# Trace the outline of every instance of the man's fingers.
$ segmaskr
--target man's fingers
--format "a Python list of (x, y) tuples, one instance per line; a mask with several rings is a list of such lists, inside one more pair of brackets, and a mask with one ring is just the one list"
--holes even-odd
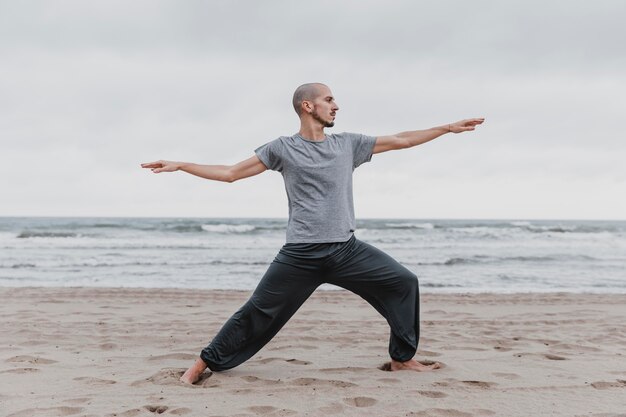
[(459, 133), (467, 131), (471, 131), (475, 130), (475, 126), (483, 123), (485, 119), (483, 118), (473, 118), (471, 119), (465, 119), (452, 124), (453, 127), (452, 132)]
[(475, 118), (471, 119), (466, 119), (459, 122), (458, 123), (459, 128), (462, 129), (459, 131), (466, 131), (475, 130), (475, 126), (476, 126), (483, 123), (484, 122), (484, 118)]
[(465, 126), (460, 126), (458, 131), (456, 132), (459, 133), (468, 131), (472, 131), (476, 129), (474, 128), (476, 127), (467, 125)]
[(159, 162), (151, 162), (149, 163), (145, 163), (141, 164), (141, 167), (146, 168), (159, 168), (163, 166), (163, 163)]
[(484, 118), (474, 118), (472, 119), (467, 119), (460, 122), (461, 124), (465, 126), (470, 125), (474, 126), (480, 124), (481, 124), (484, 122)]

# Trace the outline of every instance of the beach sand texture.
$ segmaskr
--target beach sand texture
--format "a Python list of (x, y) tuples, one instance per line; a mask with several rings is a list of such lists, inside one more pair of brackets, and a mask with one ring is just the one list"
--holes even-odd
[(389, 360), (387, 353), (389, 330), (383, 318), (360, 297), (345, 291), (317, 291), (269, 344), (246, 363), (229, 371), (205, 375), (197, 386), (184, 386), (177, 380), (228, 317), (248, 299), (250, 291), (82, 288), (0, 288), (0, 416), (21, 416), (300, 416), (589, 416), (626, 416), (626, 295), (565, 294), (422, 294), (422, 334), (417, 358), (444, 363), (443, 369), (429, 373), (387, 372), (378, 368)]

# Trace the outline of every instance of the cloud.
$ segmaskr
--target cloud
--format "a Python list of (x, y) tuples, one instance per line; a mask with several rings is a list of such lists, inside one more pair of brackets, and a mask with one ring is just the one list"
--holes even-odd
[[(294, 88), (305, 81), (321, 81), (330, 84), (341, 108), (334, 131), (357, 131), (374, 135), (424, 128), (468, 117), (485, 116), (488, 121), (474, 133), (449, 135), (415, 149), (376, 155), (371, 166), (356, 171), (355, 181), (365, 177), (370, 188), (357, 188), (355, 199), (367, 216), (459, 217), (484, 216), (525, 217), (622, 217), (626, 209), (626, 197), (614, 194), (625, 184), (621, 163), (626, 157), (620, 122), (626, 98), (625, 55), (617, 53), (626, 31), (620, 20), (626, 10), (626, 2), (473, 2), (447, 1), (425, 4), (406, 1), (288, 2), (217, 1), (180, 3), (171, 1), (107, 2), (0, 2), (0, 141), (4, 161), (0, 175), (13, 181), (0, 183), (0, 192), (7, 198), (0, 215), (35, 214), (144, 215), (286, 216), (286, 200), (280, 176), (270, 172), (234, 185), (213, 183), (179, 174), (152, 176), (138, 168), (138, 163), (156, 159), (178, 159), (210, 164), (232, 164), (251, 156), (254, 148), (278, 136), (296, 132), (300, 126), (289, 101)], [(412, 196), (413, 178), (448, 193), (426, 192), (429, 208)], [(478, 190), (471, 207), (460, 200), (468, 189)], [(496, 197), (507, 194), (507, 199), (531, 203), (499, 206)], [(579, 202), (574, 190), (597, 198)], [(250, 205), (250, 200), (270, 202), (264, 206)], [(387, 195), (384, 203), (377, 198), (378, 192)], [(502, 189), (508, 183), (517, 191)]]
[(401, 59), (405, 62), (435, 62), (444, 68), (452, 63), (482, 72), (509, 70), (532, 72), (569, 67), (573, 72), (592, 68), (616, 71), (623, 66), (626, 58), (617, 52), (624, 34), (621, 18), (626, 11), (626, 4), (618, 0), (591, 3), (584, 1), (478, 1), (474, 2), (446, 1), (425, 4), (408, 1), (323, 1), (303, 3), (276, 1), (259, 2), (247, 1), (189, 1), (182, 5), (176, 1), (115, 1), (3, 2), (0, 23), (3, 48), (31, 48), (59, 51), (111, 50), (128, 58), (136, 54), (175, 54), (206, 57), (221, 56), (240, 57), (243, 52), (252, 61), (283, 57), (302, 59), (313, 55), (320, 59), (349, 57), (357, 62)]

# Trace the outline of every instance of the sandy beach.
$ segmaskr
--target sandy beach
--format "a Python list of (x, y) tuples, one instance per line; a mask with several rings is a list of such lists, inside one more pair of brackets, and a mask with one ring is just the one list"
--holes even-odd
[(317, 291), (274, 339), (249, 361), (230, 371), (205, 375), (197, 386), (184, 386), (177, 380), (228, 317), (249, 297), (250, 291), (78, 288), (0, 288), (1, 335), (0, 356), (0, 414), (8, 416), (145, 416), (157, 414), (199, 416), (454, 416), (625, 416), (626, 410), (626, 295), (560, 294), (422, 294), (422, 332), (417, 359), (442, 362), (444, 368), (431, 373), (389, 372), (379, 369), (387, 360), (388, 325), (376, 311), (356, 295), (343, 291)]

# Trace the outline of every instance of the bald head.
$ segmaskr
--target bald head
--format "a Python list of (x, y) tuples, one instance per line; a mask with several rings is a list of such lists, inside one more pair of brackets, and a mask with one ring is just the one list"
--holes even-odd
[(296, 112), (300, 117), (302, 113), (302, 105), (303, 101), (311, 101), (318, 97), (321, 93), (321, 87), (328, 87), (324, 84), (320, 83), (309, 83), (299, 86), (295, 91), (293, 97), (293, 105)]

